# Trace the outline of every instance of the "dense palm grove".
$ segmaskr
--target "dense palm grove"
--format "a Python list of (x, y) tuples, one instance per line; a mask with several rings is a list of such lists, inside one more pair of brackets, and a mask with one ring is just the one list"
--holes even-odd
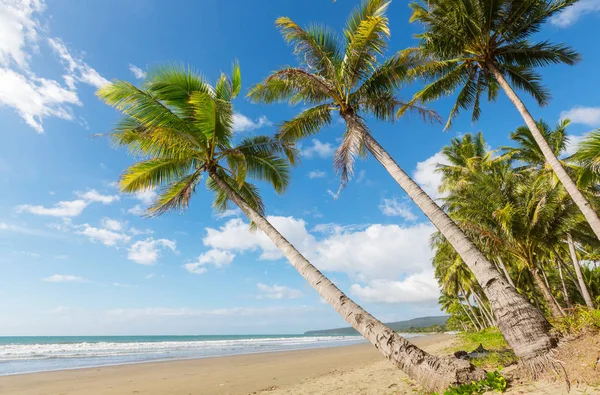
[[(282, 123), (275, 137), (257, 136), (236, 143), (232, 128), (233, 100), (241, 91), (241, 69), (235, 64), (231, 77), (224, 75), (212, 86), (192, 69), (169, 64), (150, 73), (141, 88), (120, 80), (101, 88), (97, 95), (125, 115), (111, 136), (116, 144), (127, 148), (141, 161), (128, 168), (121, 179), (121, 190), (132, 193), (162, 187), (156, 203), (148, 209), (151, 216), (185, 208), (205, 175), (207, 188), (215, 195), (214, 209), (223, 211), (231, 204), (237, 205), (256, 227), (269, 237), (291, 264), (328, 303), (390, 361), (429, 388), (437, 389), (482, 378), (485, 373), (464, 360), (431, 355), (407, 341), (359, 306), (321, 273), (267, 220), (258, 188), (247, 179), (263, 180), (281, 194), (289, 183), (289, 167), (295, 164), (295, 142), (320, 132), (337, 114), (347, 126), (333, 160), (343, 188), (352, 176), (356, 158), (372, 155), (440, 231), (432, 236), (435, 273), (441, 288), (440, 306), (451, 314), (450, 325), (465, 331), (497, 326), (516, 356), (535, 372), (556, 364), (552, 357), (558, 339), (551, 323), (578, 305), (594, 308), (600, 296), (600, 240), (598, 181), (600, 176), (600, 133), (592, 133), (575, 155), (566, 157), (568, 120), (553, 127), (542, 121), (536, 123), (515, 90), (531, 95), (543, 106), (550, 96), (535, 68), (560, 63), (571, 65), (580, 59), (576, 51), (564, 44), (529, 41), (549, 18), (574, 4), (577, 0), (431, 0), (411, 4), (412, 20), (424, 28), (416, 47), (383, 57), (391, 33), (387, 14), (389, 0), (367, 0), (351, 14), (340, 38), (328, 28), (313, 24), (306, 29), (284, 16), (275, 22), (298, 58), (298, 64), (280, 69), (249, 90), (248, 97), (257, 102), (304, 103), (308, 108), (292, 119)], [(527, 124), (511, 133), (512, 146), (490, 150), (481, 134), (458, 137), (442, 150), (448, 164), (438, 166), (443, 176), (440, 201), (430, 198), (377, 141), (370, 128), (370, 120), (392, 121), (412, 110), (433, 121), (441, 118), (423, 105), (458, 90), (447, 126), (460, 110), (473, 109), (473, 120), (479, 119), (481, 95), (494, 102), (502, 88)], [(425, 84), (409, 103), (399, 99), (398, 90), (415, 81)]]
[[(440, 190), (443, 194), (444, 208), (477, 245), (496, 265), (510, 283), (548, 317), (559, 318), (577, 305), (581, 305), (593, 308), (600, 301), (598, 251), (600, 244), (583, 216), (547, 165), (528, 128), (521, 127), (509, 134), (513, 145), (493, 150), (489, 149), (482, 134), (473, 135), (469, 134), (456, 138), (442, 150), (448, 165), (438, 164), (438, 171), (444, 175)], [(440, 235), (436, 233), (431, 241), (435, 249), (434, 268), (442, 290), (440, 305), (451, 314), (450, 323), (457, 329), (481, 329), (496, 325), (494, 313), (473, 276), (461, 259)], [(594, 149), (595, 133), (582, 143), (575, 155), (566, 156), (568, 120), (563, 120), (554, 128), (544, 122), (538, 122), (538, 126), (556, 155), (592, 205), (598, 207), (597, 169), (585, 160), (585, 155)]]

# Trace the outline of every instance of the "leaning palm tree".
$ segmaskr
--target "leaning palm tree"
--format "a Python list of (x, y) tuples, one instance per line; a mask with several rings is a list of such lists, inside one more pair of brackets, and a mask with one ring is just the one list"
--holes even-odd
[(288, 144), (269, 137), (259, 136), (244, 139), (238, 143), (234, 142), (231, 100), (238, 95), (241, 85), (240, 68), (235, 64), (231, 79), (223, 74), (213, 87), (192, 70), (173, 65), (158, 68), (150, 74), (142, 89), (123, 81), (115, 81), (99, 89), (98, 96), (108, 104), (125, 114), (110, 136), (116, 145), (125, 147), (142, 160), (129, 167), (120, 178), (121, 190), (128, 193), (163, 187), (154, 204), (149, 209), (149, 215), (159, 215), (169, 211), (186, 209), (204, 174), (207, 188), (214, 193), (214, 208), (222, 212), (232, 203), (238, 206), (257, 228), (264, 232), (283, 253), (292, 265), (322, 297), (389, 360), (423, 384), (433, 389), (480, 378), (483, 372), (466, 362), (453, 358), (433, 356), (413, 345), (371, 315), (350, 299), (296, 250), (266, 219), (264, 206), (256, 186), (248, 182), (249, 177), (267, 182), (280, 194), (286, 189), (289, 179), (289, 163), (295, 161), (295, 151)]
[(519, 89), (529, 94), (543, 107), (550, 99), (549, 91), (539, 83), (541, 79), (534, 67), (556, 64), (574, 65), (580, 56), (566, 44), (554, 44), (547, 41), (537, 42), (527, 41), (531, 36), (538, 32), (545, 21), (578, 1), (575, 0), (424, 0), (410, 5), (413, 11), (410, 21), (423, 23), (425, 31), (418, 35), (421, 44), (416, 48), (407, 49), (405, 53), (425, 63), (415, 69), (415, 73), (430, 81), (415, 97), (416, 101), (428, 102), (460, 90), (449, 116), (447, 128), (461, 109), (473, 108), (472, 117), (476, 121), (480, 115), (481, 95), (487, 92), (488, 100), (495, 101), (500, 86), (518, 110), (531, 132), (545, 159), (586, 218), (596, 235), (600, 240), (600, 218), (559, 161), (528, 110), (515, 91)]
[[(338, 113), (347, 127), (335, 155), (334, 165), (341, 177), (341, 186), (345, 185), (352, 176), (355, 158), (370, 152), (383, 166), (453, 246), (476, 277), (492, 306), (502, 333), (517, 355), (524, 359), (531, 359), (544, 355), (556, 345), (556, 340), (550, 333), (550, 326), (541, 313), (514, 289), (446, 214), (410, 177), (375, 139), (366, 124), (364, 116), (373, 116), (380, 120), (393, 120), (396, 112), (406, 104), (397, 97), (395, 91), (406, 81), (410, 64), (404, 56), (398, 54), (379, 62), (390, 34), (386, 12), (389, 0), (367, 0), (351, 14), (344, 30), (343, 44), (331, 30), (315, 25), (304, 29), (285, 16), (275, 21), (286, 41), (292, 44), (301, 64), (297, 67), (284, 67), (251, 89), (248, 95), (251, 99), (268, 103), (287, 101), (291, 103), (303, 102), (313, 106), (281, 125), (278, 134), (280, 140), (290, 143), (314, 134), (333, 121), (333, 114)], [(432, 114), (421, 108), (409, 106), (426, 117)]]

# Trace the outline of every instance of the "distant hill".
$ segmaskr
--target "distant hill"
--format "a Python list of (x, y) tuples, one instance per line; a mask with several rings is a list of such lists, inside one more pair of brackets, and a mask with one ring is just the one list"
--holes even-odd
[[(422, 328), (437, 325), (444, 325), (450, 316), (433, 316), (431, 317), (420, 317), (409, 320), (386, 323), (385, 325), (398, 332), (411, 328)], [(305, 335), (356, 335), (359, 333), (354, 328), (348, 327), (340, 328), (321, 330), (307, 331)]]

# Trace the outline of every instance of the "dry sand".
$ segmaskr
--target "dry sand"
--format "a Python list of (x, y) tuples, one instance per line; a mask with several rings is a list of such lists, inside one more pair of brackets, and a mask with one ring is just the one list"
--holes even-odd
[[(188, 360), (139, 364), (19, 375), (0, 377), (0, 394), (21, 395), (69, 395), (74, 394), (97, 395), (135, 394), (170, 395), (245, 395), (249, 394), (272, 395), (326, 394), (331, 395), (372, 394), (422, 394), (406, 376), (388, 362), (369, 344), (344, 347)], [(440, 353), (452, 343), (452, 335), (432, 335), (413, 339), (414, 343), (432, 353)], [(559, 385), (545, 384), (511, 390), (515, 394), (531, 393), (556, 395), (565, 393), (565, 388)], [(587, 394), (598, 393), (587, 390)], [(582, 393), (576, 390), (570, 393)]]

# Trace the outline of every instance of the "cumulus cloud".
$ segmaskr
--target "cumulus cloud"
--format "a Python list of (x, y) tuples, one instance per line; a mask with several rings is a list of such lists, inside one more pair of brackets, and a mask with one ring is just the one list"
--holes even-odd
[(120, 231), (123, 229), (124, 225), (123, 223), (117, 220), (109, 218), (103, 218), (101, 221), (103, 228), (113, 231)]
[(257, 289), (262, 292), (258, 297), (260, 299), (264, 298), (269, 299), (296, 299), (304, 296), (300, 290), (291, 288), (286, 286), (281, 286), (276, 284), (272, 285), (269, 285), (261, 283), (257, 283)]
[(39, 133), (43, 132), (42, 119), (49, 117), (55, 117), (67, 120), (73, 120), (74, 116), (70, 105), (82, 106), (82, 105), (75, 91), (64, 88), (56, 81), (43, 78), (39, 78), (32, 75), (28, 76), (9, 69), (0, 68), (0, 104), (14, 108), (27, 124)]
[[(109, 82), (79, 57), (71, 55), (66, 46), (59, 38), (46, 38), (46, 30), (42, 29), (39, 19), (45, 8), (44, 0), (26, 0), (24, 1), (3, 1), (0, 10), (0, 77), (0, 106), (6, 106), (14, 109), (23, 120), (38, 133), (43, 133), (43, 119), (52, 117), (68, 120), (74, 120), (73, 106), (83, 106), (78, 96), (76, 83), (80, 82), (97, 87)], [(65, 69), (64, 85), (55, 80), (41, 77), (32, 71), (30, 65), (32, 58), (31, 53), (37, 53), (41, 44), (46, 45), (52, 49)]]
[(140, 191), (133, 195), (133, 197), (141, 202), (141, 204), (137, 204), (126, 211), (131, 214), (140, 216), (146, 214), (146, 207), (152, 205), (155, 201), (157, 196), (157, 192), (152, 189), (146, 189), (148, 190)]
[[(430, 261), (433, 255), (429, 245), (429, 237), (434, 231), (434, 227), (427, 224), (417, 224), (413, 226), (406, 226), (373, 224), (369, 226), (343, 227), (332, 225), (315, 227), (314, 231), (324, 235), (318, 238), (308, 232), (305, 221), (291, 217), (269, 216), (268, 220), (301, 252), (321, 270), (345, 273), (361, 281), (371, 281), (377, 279), (391, 279), (422, 272), (431, 266)], [(254, 251), (259, 254), (259, 259), (270, 260), (282, 259), (282, 254), (262, 231), (250, 232), (247, 223), (239, 219), (232, 219), (218, 229), (206, 228), (207, 233), (203, 241), (208, 247), (238, 252)]]
[(308, 173), (308, 177), (309, 179), (322, 178), (326, 176), (326, 172), (319, 170), (313, 170), (315, 171), (311, 171)]
[(82, 224), (82, 230), (75, 232), (82, 235), (88, 237), (92, 241), (96, 241), (101, 243), (107, 246), (114, 246), (118, 244), (130, 242), (128, 241), (132, 238), (130, 236), (122, 232), (115, 231), (108, 228), (98, 228), (91, 226), (88, 224)]
[(143, 70), (135, 65), (134, 65), (130, 63), (129, 65), (129, 69), (132, 73), (136, 79), (142, 79), (146, 78), (147, 73)]
[(306, 148), (301, 149), (300, 155), (309, 158), (318, 157), (322, 158), (326, 158), (331, 157), (334, 153), (335, 149), (331, 143), (324, 143), (316, 139), (312, 139), (312, 145)]
[(600, 0), (580, 0), (580, 1), (569, 7), (560, 13), (556, 15), (551, 18), (550, 22), (555, 25), (564, 28), (570, 26), (576, 22), (584, 15), (597, 12), (600, 12)]
[(267, 116), (261, 116), (254, 121), (244, 115), (240, 113), (233, 113), (233, 132), (244, 132), (259, 129), (265, 126), (272, 126), (272, 122), (268, 120)]
[(569, 119), (573, 123), (584, 124), (591, 127), (596, 127), (600, 126), (600, 107), (590, 107), (578, 106), (566, 111), (562, 111), (560, 115), (560, 119)]
[(442, 181), (442, 174), (436, 171), (437, 164), (449, 164), (444, 156), (440, 151), (424, 161), (417, 163), (416, 169), (413, 175), (414, 180), (433, 200), (444, 196), (444, 195), (437, 191)]
[(415, 221), (417, 218), (406, 201), (399, 201), (395, 199), (383, 199), (379, 207), (383, 214), (387, 216), (397, 216), (402, 218), (408, 221)]
[(154, 265), (160, 256), (160, 251), (166, 249), (176, 253), (176, 243), (174, 240), (164, 239), (158, 239), (149, 238), (137, 241), (130, 246), (128, 250), (128, 259), (133, 261), (136, 263), (144, 265)]
[(98, 202), (104, 204), (109, 204), (114, 202), (120, 200), (119, 195), (105, 195), (100, 193), (94, 189), (92, 189), (85, 192), (76, 192), (77, 196), (89, 203), (92, 202)]
[(87, 206), (88, 202), (81, 200), (74, 200), (72, 201), (61, 201), (57, 203), (52, 207), (46, 207), (38, 205), (19, 205), (14, 210), (18, 213), (27, 212), (36, 215), (62, 217), (72, 217), (79, 216)]
[(43, 281), (48, 282), (58, 283), (79, 282), (87, 282), (87, 280), (86, 279), (79, 276), (71, 275), (70, 275), (55, 274), (43, 279)]
[(377, 303), (397, 303), (436, 302), (439, 296), (439, 291), (437, 282), (434, 277), (433, 272), (428, 270), (423, 272), (414, 274), (407, 276), (404, 280), (396, 281), (381, 279), (370, 281), (365, 287), (358, 284), (353, 284), (350, 289), (350, 293), (363, 301)]
[(201, 254), (195, 262), (188, 263), (182, 266), (191, 273), (198, 274), (204, 274), (207, 270), (206, 265), (213, 265), (218, 268), (230, 265), (235, 257), (235, 255), (229, 251), (216, 249), (213, 249)]
[(97, 202), (105, 204), (109, 204), (120, 199), (115, 195), (104, 195), (93, 189), (84, 193), (78, 192), (76, 194), (80, 199), (69, 201), (59, 201), (51, 207), (46, 207), (39, 205), (32, 205), (26, 204), (17, 206), (14, 210), (18, 213), (27, 212), (36, 215), (62, 217), (74, 217), (79, 216), (90, 203)]

